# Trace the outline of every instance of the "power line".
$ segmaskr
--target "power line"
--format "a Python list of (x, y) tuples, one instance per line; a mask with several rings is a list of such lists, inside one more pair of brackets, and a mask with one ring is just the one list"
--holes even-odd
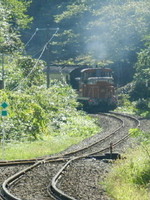
[(25, 47), (29, 44), (36, 34), (38, 30), (38, 29), (37, 27), (34, 33), (33, 33), (31, 37), (25, 45)]
[[(59, 29), (60, 28), (56, 28), (51, 30), (55, 30), (55, 32), (52, 36), (48, 41), (48, 43), (47, 41), (43, 48), (41, 53), (35, 64), (31, 70), (28, 74), (22, 81), (18, 86), (11, 90), (15, 90), (16, 89), (26, 80), (36, 67), (40, 59), (44, 53), (48, 45), (52, 40), (57, 33)], [(45, 30), (47, 30), (46, 28)]]
[[(38, 31), (43, 31), (47, 30), (47, 31), (51, 30), (55, 30), (55, 31), (60, 29), (58, 28), (36, 28), (34, 33), (32, 35), (28, 42), (25, 44), (25, 47), (30, 43)], [(39, 51), (32, 55), (30, 56), (34, 57), (42, 51), (43, 47), (39, 50)]]
[[(30, 71), (30, 73), (27, 75), (27, 77), (33, 72), (34, 69), (37, 65), (44, 52), (50, 42), (51, 42), (54, 36), (56, 35), (59, 29), (59, 28), (55, 29), (56, 30), (55, 33), (52, 35), (52, 37), (48, 40), (48, 42), (44, 45), (43, 49), (38, 59), (37, 59), (37, 62), (35, 63), (35, 65), (32, 70)], [(54, 29), (53, 30), (54, 30)]]

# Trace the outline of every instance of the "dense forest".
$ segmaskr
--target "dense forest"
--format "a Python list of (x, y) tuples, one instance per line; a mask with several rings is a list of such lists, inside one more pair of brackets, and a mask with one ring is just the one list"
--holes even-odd
[[(149, 22), (150, 15), (149, 14), (149, 0), (124, 0), (126, 1), (118, 0), (106, 0), (101, 2), (97, 0), (83, 1), (85, 0), (58, 1), (60, 0), (54, 1), (55, 0), (47, 1), (33, 0), (27, 13), (34, 18), (31, 29), (28, 33), (33, 34), (38, 27), (40, 29), (30, 44), (26, 49), (29, 54), (38, 57), (40, 50), (47, 40), (51, 38), (54, 33), (55, 35), (55, 30), (50, 30), (48, 34), (46, 30), (49, 24), (49, 28), (59, 28), (59, 30), (51, 42), (50, 47), (49, 59), (45, 56), (45, 60), (51, 63), (72, 64), (85, 64), (94, 65), (96, 64), (105, 65), (109, 64), (114, 70), (117, 84), (124, 85), (133, 80), (133, 77), (136, 71), (135, 63), (137, 62), (137, 58), (142, 59), (140, 55), (138, 58), (138, 53), (141, 53), (141, 49), (147, 49), (149, 40), (149, 31), (150, 27)], [(27, 34), (23, 34), (24, 40), (26, 43), (29, 37)], [(46, 31), (40, 31), (43, 27)]]
[[(34, 84), (40, 85), (44, 83), (44, 77), (38, 74), (42, 71), (45, 64), (86, 64), (92, 66), (98, 65), (101, 66), (107, 65), (113, 69), (116, 86), (120, 87), (125, 86), (123, 90), (130, 94), (131, 100), (137, 100), (143, 98), (147, 99), (150, 95), (149, 84), (150, 86), (150, 71), (149, 67), (150, 63), (150, 7), (149, 0), (105, 0), (100, 2), (99, 0), (72, 0), (68, 1), (56, 0), (6, 0), (0, 0), (1, 8), (1, 17), (0, 40), (1, 44), (0, 48), (2, 64), (5, 62), (5, 86), (10, 89), (17, 87), (23, 77), (27, 77), (29, 81), (28, 86)], [(1, 77), (4, 79), (4, 70), (2, 65)], [(11, 59), (11, 67), (8, 66)]]
[[(65, 82), (51, 80), (51, 84), (50, 88), (46, 88), (46, 76), (43, 70), (46, 66), (46, 62), (44, 59), (44, 55), (47, 51), (51, 39), (51, 35), (43, 42), (42, 47), (38, 48), (38, 42), (33, 40), (35, 35), (32, 31), (32, 26), (36, 23), (33, 21), (37, 18), (29, 14), (30, 8), (33, 13), (34, 9), (37, 13), (37, 8), (32, 8), (34, 2), (21, 0), (0, 0), (0, 24), (1, 22), (0, 31), (0, 70), (1, 74), (0, 83), (1, 88), (0, 93), (0, 105), (5, 101), (4, 105), (8, 105), (7, 110), (8, 114), (4, 121), (0, 116), (0, 122), (2, 125), (5, 120), (5, 137), (4, 134), (3, 127), (0, 128), (0, 147), (6, 139), (7, 143), (18, 142), (28, 142), (40, 140), (52, 141), (55, 137), (59, 136), (59, 139), (65, 138), (65, 142), (68, 146), (71, 137), (76, 137), (75, 142), (77, 139), (89, 136), (97, 132), (99, 128), (92, 119), (83, 112), (77, 110), (78, 104), (76, 100), (76, 92)], [(41, 50), (40, 55), (34, 58), (31, 54), (36, 48), (39, 52)], [(33, 49), (30, 54), (28, 51), (30, 44)], [(2, 116), (3, 107), (0, 106), (0, 113)], [(39, 27), (45, 27), (44, 25)], [(41, 40), (43, 36), (40, 36)]]

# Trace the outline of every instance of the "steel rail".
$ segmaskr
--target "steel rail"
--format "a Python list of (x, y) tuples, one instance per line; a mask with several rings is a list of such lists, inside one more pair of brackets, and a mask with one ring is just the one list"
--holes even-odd
[(128, 115), (124, 113), (114, 112), (108, 112), (111, 114), (117, 115), (130, 118), (131, 119), (136, 121), (137, 123), (136, 129), (138, 127), (140, 127), (140, 122), (136, 117)]
[(112, 117), (120, 121), (121, 123), (121, 125), (117, 128), (116, 129), (116, 130), (112, 132), (103, 138), (97, 141), (92, 143), (93, 144), (88, 145), (85, 147), (81, 148), (77, 150), (72, 151), (68, 153), (66, 153), (65, 152), (64, 157), (67, 156), (74, 155), (76, 153), (80, 152), (89, 148), (101, 142), (102, 142), (110, 137), (114, 134), (119, 130), (124, 127), (124, 121), (117, 117), (113, 115), (108, 114), (104, 113), (106, 114), (103, 113), (99, 113), (102, 115), (103, 115), (107, 116)]
[[(70, 163), (74, 161), (75, 160), (82, 158), (83, 158), (94, 155), (95, 154), (102, 152), (109, 149), (110, 147), (111, 146), (107, 147), (96, 152), (81, 156), (77, 157), (74, 158), (69, 160), (59, 171), (54, 177), (53, 176), (52, 182), (48, 189), (48, 192), (52, 195), (58, 200), (79, 200), (66, 194), (61, 190), (57, 188), (56, 184), (57, 184), (59, 179), (61, 178), (64, 171), (66, 171), (67, 166), (71, 164)], [(129, 116), (122, 115), (122, 116), (126, 117), (130, 117), (129, 118), (136, 121), (137, 125), (136, 127), (139, 127), (140, 126), (140, 122), (136, 118)], [(128, 135), (124, 137), (119, 140), (115, 143), (112, 145), (114, 146), (118, 145), (122, 141), (129, 137), (129, 135)], [(121, 129), (124, 126), (120, 126)], [(121, 115), (121, 114), (116, 113), (119, 115)], [(113, 114), (115, 114), (114, 112)]]
[[(75, 154), (76, 153), (93, 146), (94, 144), (94, 143), (84, 148), (68, 153), (64, 154), (60, 157), (61, 156), (50, 157), (43, 159), (42, 158), (36, 159), (23, 160), (5, 161), (1, 161), (0, 164), (2, 166), (14, 165), (21, 164), (32, 164), (31, 166), (21, 171), (14, 175), (9, 178), (3, 183), (1, 193), (1, 197), (5, 200), (20, 200), (9, 192), (8, 187), (12, 184), (28, 171), (32, 169), (38, 165), (44, 162), (49, 162), (61, 160), (67, 159), (66, 156)], [(54, 187), (51, 187), (51, 190), (55, 191), (57, 194), (58, 197), (59, 192), (61, 193), (61, 198), (66, 199), (64, 198), (69, 199), (70, 197), (66, 195), (57, 190), (56, 187), (56, 182), (57, 182), (54, 178), (53, 181)], [(116, 131), (120, 129), (120, 128), (124, 126), (123, 121), (118, 118), (114, 116), (113, 117), (114, 118), (115, 118), (121, 122), (121, 126), (118, 127)], [(104, 140), (105, 139), (106, 139), (112, 134), (109, 134), (109, 135), (105, 137), (99, 141), (95, 142), (97, 143)], [(67, 166), (71, 161), (69, 160), (66, 165)], [(113, 116), (110, 116), (108, 117), (112, 117)], [(104, 114), (102, 115), (107, 115), (105, 114)], [(58, 172), (57, 176), (59, 174)], [(66, 168), (65, 166), (64, 169)], [(80, 158), (79, 156), (78, 158)], [(77, 159), (76, 157), (75, 159)]]
[[(38, 161), (32, 165), (28, 167), (23, 170), (20, 171), (7, 179), (3, 182), (1, 191), (0, 195), (2, 199), (7, 200), (21, 200), (21, 199), (15, 196), (9, 192), (8, 187), (10, 187), (12, 185), (27, 172), (31, 170), (39, 165), (44, 164), (42, 163), (52, 162), (65, 161), (65, 159), (63, 158), (59, 158), (56, 160), (55, 158), (54, 160), (52, 159), (47, 158), (49, 159), (45, 159)], [(27, 164), (29, 163), (24, 163)]]
[[(112, 117), (120, 121), (121, 123), (121, 124), (114, 132), (109, 134), (105, 137), (99, 140), (98, 141), (86, 146), (87, 147), (84, 147), (80, 149), (72, 151), (68, 153), (65, 153), (61, 156), (54, 156), (46, 158), (47, 162), (48, 161), (61, 158), (64, 157), (70, 156), (75, 154), (76, 153), (80, 152), (89, 148), (92, 147), (92, 146), (104, 141), (105, 140), (110, 137), (111, 137), (111, 135), (118, 131), (120, 128), (124, 126), (124, 125), (123, 121), (119, 118), (115, 116), (104, 113), (99, 113), (102, 115)], [(0, 161), (0, 167), (3, 166), (8, 166), (19, 165), (24, 164), (22, 165), (29, 164), (33, 164), (37, 162), (37, 161), (41, 161), (45, 159), (44, 157), (40, 157), (42, 158), (30, 159), (20, 160)]]
[[(64, 161), (66, 156), (73, 154), (82, 150), (84, 149), (79, 149), (79, 150), (68, 153), (65, 154), (60, 157), (60, 156), (51, 157), (44, 159), (40, 158), (39, 160), (37, 159), (26, 160), (21, 160), (21, 164), (22, 163), (28, 162), (25, 164), (29, 164), (29, 163), (33, 164), (33, 165), (23, 170), (12, 176), (3, 182), (5, 183), (2, 184), (1, 197), (5, 200), (22, 200), (17, 197), (16, 197), (9, 192), (8, 187), (15, 183), (16, 179), (17, 180), (24, 174), (28, 171), (41, 164), (47, 162), (58, 161), (60, 158), (60, 161)], [(69, 159), (62, 169), (56, 174), (52, 180), (52, 184), (50, 185), (48, 190), (56, 199), (67, 200), (78, 200), (74, 198), (69, 196), (62, 191), (57, 188), (56, 186), (58, 182), (58, 181), (68, 165), (75, 160), (86, 157), (91, 156), (97, 153), (102, 152), (109, 149), (111, 147), (107, 147), (105, 148), (95, 152), (93, 152), (90, 154), (85, 154), (81, 156), (75, 157), (71, 159)], [(121, 119), (119, 120), (123, 123), (115, 131), (104, 138), (100, 140), (108, 139), (107, 138), (112, 134), (113, 134), (123, 127), (124, 127), (123, 119), (122, 121)], [(118, 145), (123, 140), (127, 138), (128, 136), (128, 135), (123, 138), (115, 143), (114, 146)], [(127, 116), (123, 115), (124, 117), (128, 117), (137, 121), (137, 128), (140, 124), (138, 120), (130, 116)], [(94, 143), (90, 145), (88, 147), (83, 148), (86, 149), (93, 146), (94, 144)], [(20, 160), (16, 160), (18, 161), (11, 162), (14, 163), (20, 163)], [(2, 163), (5, 165), (9, 163), (10, 162), (1, 162), (2, 165)], [(122, 115), (118, 113), (117, 113), (118, 115)], [(114, 116), (111, 115), (111, 117), (114, 117)], [(110, 115), (106, 115), (109, 116), (110, 118)], [(115, 118), (120, 119), (116, 117), (115, 117)], [(112, 113), (115, 114), (117, 114), (116, 113)], [(100, 141), (96, 142), (97, 143)]]
[(67, 159), (62, 157), (64, 156), (53, 156), (55, 157), (51, 157), (43, 158), (45, 157), (41, 158), (34, 159), (22, 160), (14, 160), (4, 161), (0, 161), (0, 167), (8, 166), (19, 165), (32, 164), (36, 164), (34, 163), (39, 162), (45, 160), (45, 162), (47, 162), (52, 161), (50, 162), (60, 161), (58, 160), (62, 161), (62, 159)]
[[(119, 113), (112, 112), (112, 114), (114, 114), (124, 117), (130, 118), (130, 119), (135, 121), (137, 123), (136, 127), (137, 129), (140, 125), (140, 121), (137, 119), (135, 117), (126, 115)], [(125, 136), (119, 140), (117, 142), (113, 143), (113, 147), (117, 146), (118, 145), (123, 141), (127, 139), (128, 139), (131, 134), (129, 132), (129, 134)], [(110, 149), (110, 147), (111, 146), (107, 147), (101, 150), (90, 153), (89, 156), (92, 156), (104, 151)]]
[(38, 162), (31, 166), (21, 171), (10, 177), (6, 180), (4, 182), (2, 185), (1, 193), (1, 197), (5, 200), (21, 200), (21, 199), (17, 197), (10, 193), (8, 189), (7, 188), (15, 182), (24, 174), (28, 171), (32, 169), (42, 163), (41, 162), (40, 160), (39, 162)]
[(58, 189), (56, 185), (61, 176), (61, 175), (66, 169), (72, 161), (78, 159), (76, 158), (72, 158), (74, 159), (70, 159), (57, 173), (53, 178), (52, 181), (51, 185), (48, 187), (48, 192), (49, 194), (54, 196), (56, 199), (61, 200), (76, 200), (75, 198), (68, 195), (63, 192), (62, 190)]

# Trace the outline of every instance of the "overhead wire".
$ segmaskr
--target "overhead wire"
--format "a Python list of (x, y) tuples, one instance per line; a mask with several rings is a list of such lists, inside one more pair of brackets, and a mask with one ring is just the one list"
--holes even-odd
[(43, 46), (39, 51), (32, 55), (33, 58), (40, 53), (43, 49)]
[(57, 28), (55, 32), (52, 36), (44, 46), (42, 51), (34, 66), (33, 68), (27, 76), (27, 77), (32, 73), (34, 69), (37, 65), (44, 52), (47, 47), (47, 45), (51, 42), (53, 38), (57, 33), (59, 29)]
[(37, 27), (34, 33), (33, 33), (31, 37), (25, 45), (24, 47), (25, 47), (29, 44), (36, 34), (39, 29)]
[(42, 50), (42, 51), (35, 64), (31, 70), (28, 74), (21, 82), (18, 86), (13, 89), (12, 90), (12, 91), (16, 89), (20, 86), (21, 86), (21, 85), (30, 75), (36, 67), (40, 59), (44, 53), (48, 45), (52, 40), (57, 33), (59, 29), (60, 28), (56, 28), (56, 30), (54, 34), (52, 36), (48, 41), (48, 43), (47, 41)]

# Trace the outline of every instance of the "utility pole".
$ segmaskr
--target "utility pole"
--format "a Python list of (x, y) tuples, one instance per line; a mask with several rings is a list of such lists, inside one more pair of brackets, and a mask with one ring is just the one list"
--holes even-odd
[[(46, 52), (47, 50), (46, 57), (47, 62), (46, 60), (47, 64), (47, 69), (46, 73), (47, 77), (47, 90), (49, 88), (50, 84), (50, 46), (48, 42), (47, 48)], [(49, 23), (47, 26), (47, 42), (49, 39), (49, 31), (50, 27), (49, 29)]]
[(0, 89), (3, 89), (4, 87), (4, 54), (1, 54), (1, 58), (2, 68), (2, 72), (1, 75), (2, 73), (1, 77), (0, 84)]
[(4, 88), (4, 54), (2, 54), (2, 76), (3, 86)]
[[(53, 39), (54, 35), (58, 32), (59, 28), (50, 28), (49, 24), (48, 23), (47, 28), (37, 28), (38, 31), (45, 31), (47, 32), (46, 39), (48, 42), (47, 41), (46, 52), (46, 59), (47, 67), (46, 74), (47, 84), (47, 88), (49, 88), (50, 84), (50, 71), (49, 73), (50, 69), (50, 44), (49, 44), (52, 39)], [(51, 38), (50, 37), (50, 33), (49, 35), (50, 31), (51, 30), (55, 30), (55, 32)]]

